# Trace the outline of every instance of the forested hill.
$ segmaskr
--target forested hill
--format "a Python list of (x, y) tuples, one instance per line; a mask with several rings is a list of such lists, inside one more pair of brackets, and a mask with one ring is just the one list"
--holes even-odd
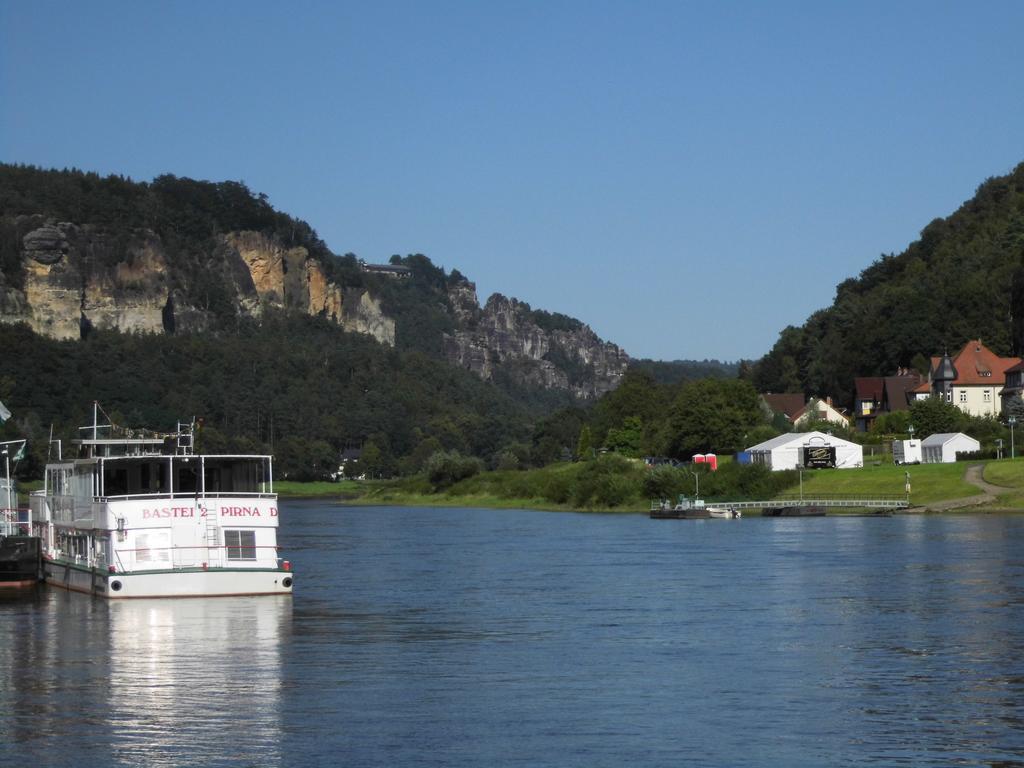
[(829, 394), (843, 404), (852, 402), (854, 376), (892, 375), (898, 367), (915, 367), (926, 373), (929, 356), (959, 348), (966, 340), (979, 338), (998, 355), (1021, 355), (1024, 343), (1024, 162), (1010, 174), (985, 181), (973, 197), (950, 216), (932, 221), (903, 253), (882, 256), (858, 276), (838, 284), (834, 304), (813, 314), (802, 327), (786, 327), (770, 352), (753, 366), (750, 376), (759, 391)]
[(167, 175), (145, 182), (72, 170), (56, 171), (0, 163), (0, 398), (15, 415), (0, 427), (2, 436), (31, 438), (33, 459), (19, 471), (37, 474), (52, 424), (57, 438), (72, 438), (96, 399), (121, 426), (171, 429), (178, 419), (202, 416), (210, 449), (273, 451), (285, 476), (321, 476), (336, 467), (342, 451), (361, 447), (365, 466), (383, 473), (416, 471), (433, 452), (455, 451), (495, 462), (544, 463), (575, 447), (576, 435), (559, 441), (535, 431), (537, 421), (557, 408), (591, 402), (617, 387), (631, 361), (619, 347), (598, 338), (584, 322), (496, 294), (481, 306), (472, 283), (455, 269), (448, 273), (422, 255), (394, 256), (384, 265), (366, 264), (352, 254), (334, 255), (309, 224), (274, 209), (266, 197), (237, 182), (206, 182)]
[(637, 359), (630, 362), (630, 369), (642, 371), (650, 375), (652, 380), (660, 384), (675, 384), (680, 382), (711, 378), (735, 378), (739, 372), (739, 364), (714, 360), (692, 361), (686, 360), (660, 361), (648, 359)]
[(628, 364), (628, 356), (615, 345), (600, 339), (582, 322), (495, 294), (481, 308), (473, 284), (455, 269), (449, 274), (422, 255), (392, 256), (388, 264), (367, 264), (352, 254), (334, 255), (307, 223), (275, 210), (264, 195), (254, 194), (241, 182), (207, 182), (165, 175), (146, 183), (76, 171), (48, 171), (26, 166), (0, 165), (0, 323), (25, 323), (38, 334), (56, 339), (81, 339), (97, 329), (162, 334), (222, 331), (274, 309), (321, 317), (348, 331), (363, 333), (400, 350), (421, 352), (457, 365), (517, 393), (536, 390), (542, 398), (564, 402), (595, 397), (613, 388)]

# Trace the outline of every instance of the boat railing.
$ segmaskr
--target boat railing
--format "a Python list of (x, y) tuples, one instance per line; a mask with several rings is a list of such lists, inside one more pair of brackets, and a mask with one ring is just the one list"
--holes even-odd
[(182, 491), (170, 493), (154, 493), (107, 495), (96, 497), (96, 502), (105, 503), (111, 501), (143, 500), (160, 499), (192, 499), (247, 498), (272, 499), (277, 498), (277, 493), (257, 491), (243, 491), (207, 492), (198, 494), (194, 491)]
[(0, 509), (0, 535), (29, 535), (31, 531), (31, 524), (32, 518), (30, 509), (25, 507), (5, 507)]
[[(259, 558), (257, 550), (272, 550), (274, 563), (279, 567), (282, 561), (277, 555), (281, 548), (276, 545), (256, 545), (250, 546), (198, 544), (194, 545), (161, 547), (148, 547), (132, 549), (114, 549), (114, 569), (119, 572), (128, 572), (132, 570), (169, 569), (181, 568), (266, 567), (269, 558)], [(238, 557), (232, 558), (227, 556), (231, 551), (248, 553), (253, 552), (253, 557)], [(133, 564), (127, 565), (122, 555), (126, 555)], [(142, 559), (139, 558), (139, 553), (143, 553)]]

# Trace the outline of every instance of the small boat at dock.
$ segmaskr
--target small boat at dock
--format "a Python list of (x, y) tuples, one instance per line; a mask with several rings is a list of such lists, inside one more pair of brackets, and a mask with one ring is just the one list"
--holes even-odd
[(14, 589), (37, 586), (41, 580), (41, 566), (42, 560), (41, 541), (39, 537), (22, 535), (7, 535), (0, 538), (0, 590)]
[(726, 506), (708, 506), (703, 499), (697, 498), (690, 499), (683, 494), (675, 504), (668, 500), (664, 499), (652, 502), (649, 515), (653, 519), (734, 519), (742, 516), (740, 511)]
[(737, 519), (742, 517), (742, 513), (738, 510), (730, 507), (723, 507), (718, 506), (714, 507), (707, 507), (710, 518), (721, 519)]
[(12, 461), (16, 464), (25, 454), (26, 440), (14, 440), (0, 443), (0, 452), (3, 458), (3, 473), (0, 477), (0, 590), (34, 587), (41, 580), (41, 543), (38, 537), (30, 535), (31, 529), (29, 510), (17, 506), (17, 490), (12, 474)]

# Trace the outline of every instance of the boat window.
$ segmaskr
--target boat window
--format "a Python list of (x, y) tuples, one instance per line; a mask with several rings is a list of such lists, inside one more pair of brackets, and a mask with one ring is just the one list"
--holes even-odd
[(112, 465), (108, 463), (104, 468), (104, 496), (120, 496), (128, 493), (128, 473), (127, 468), (122, 465)]
[(175, 476), (174, 489), (175, 493), (194, 492), (197, 490), (197, 476), (196, 467), (193, 463), (186, 464), (175, 461)]
[(168, 493), (166, 462), (157, 458), (149, 459), (108, 461), (104, 462), (104, 492), (107, 497), (126, 495), (151, 495)]
[(261, 459), (226, 457), (204, 457), (205, 491), (213, 494), (246, 493), (257, 493), (262, 491), (261, 484), (269, 482), (265, 461)]
[(139, 563), (166, 563), (170, 561), (169, 550), (169, 532), (165, 530), (153, 530), (146, 532), (138, 532), (135, 536), (135, 560)]
[(255, 539), (255, 531), (251, 530), (225, 530), (224, 534), (227, 554), (227, 559), (232, 560), (256, 560)]

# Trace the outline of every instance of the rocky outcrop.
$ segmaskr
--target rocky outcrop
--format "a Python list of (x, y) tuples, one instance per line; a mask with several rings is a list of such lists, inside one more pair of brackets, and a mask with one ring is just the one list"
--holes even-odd
[[(99, 226), (58, 221), (37, 215), (6, 220), (21, 262), (15, 274), (0, 274), (0, 323), (25, 322), (39, 334), (58, 339), (78, 339), (96, 328), (132, 333), (203, 332), (234, 315), (257, 317), (270, 308), (322, 316), (350, 331), (366, 334), (389, 346), (396, 344), (396, 322), (383, 309), (379, 298), (370, 292), (375, 284), (371, 279), (364, 287), (344, 287), (332, 282), (323, 264), (303, 247), (289, 248), (260, 232), (237, 231), (215, 236), (209, 249), (198, 253), (171, 249), (156, 232), (146, 229), (112, 231)], [(602, 341), (588, 326), (564, 316), (532, 311), (528, 304), (494, 293), (481, 309), (473, 283), (458, 279), (433, 299), (434, 310), (450, 311), (453, 331), (443, 338), (443, 350), (450, 363), (472, 371), (481, 378), (570, 392), (578, 398), (595, 398), (616, 387), (628, 364), (628, 356), (616, 345)]]
[[(21, 231), (21, 279), (17, 288), (8, 277), (0, 274), (0, 323), (25, 322), (41, 335), (61, 339), (77, 339), (91, 329), (113, 329), (125, 332), (153, 333), (206, 330), (216, 322), (209, 298), (204, 304), (202, 291), (190, 290), (187, 276), (176, 270), (159, 235), (140, 229), (116, 238), (98, 227), (24, 216), (18, 223)], [(329, 280), (321, 264), (302, 247), (287, 249), (259, 232), (233, 232), (219, 237), (202, 279), (229, 286), (237, 313), (255, 318), (267, 307), (285, 308), (327, 317), (348, 330), (369, 334), (385, 344), (395, 344), (395, 322), (382, 311), (379, 302), (365, 290), (344, 290)]]
[(529, 305), (494, 293), (481, 310), (473, 283), (465, 282), (449, 288), (449, 301), (459, 329), (445, 337), (445, 352), (450, 363), (472, 371), (485, 380), (492, 380), (501, 372), (520, 384), (571, 391), (576, 397), (587, 399), (599, 397), (618, 386), (629, 362), (629, 356), (616, 345), (603, 341), (586, 325), (574, 322), (571, 327), (547, 329), (538, 324)]
[(373, 336), (383, 343), (394, 346), (396, 327), (394, 320), (385, 315), (378, 300), (366, 291), (347, 291), (344, 304), (343, 323), (346, 328)]

